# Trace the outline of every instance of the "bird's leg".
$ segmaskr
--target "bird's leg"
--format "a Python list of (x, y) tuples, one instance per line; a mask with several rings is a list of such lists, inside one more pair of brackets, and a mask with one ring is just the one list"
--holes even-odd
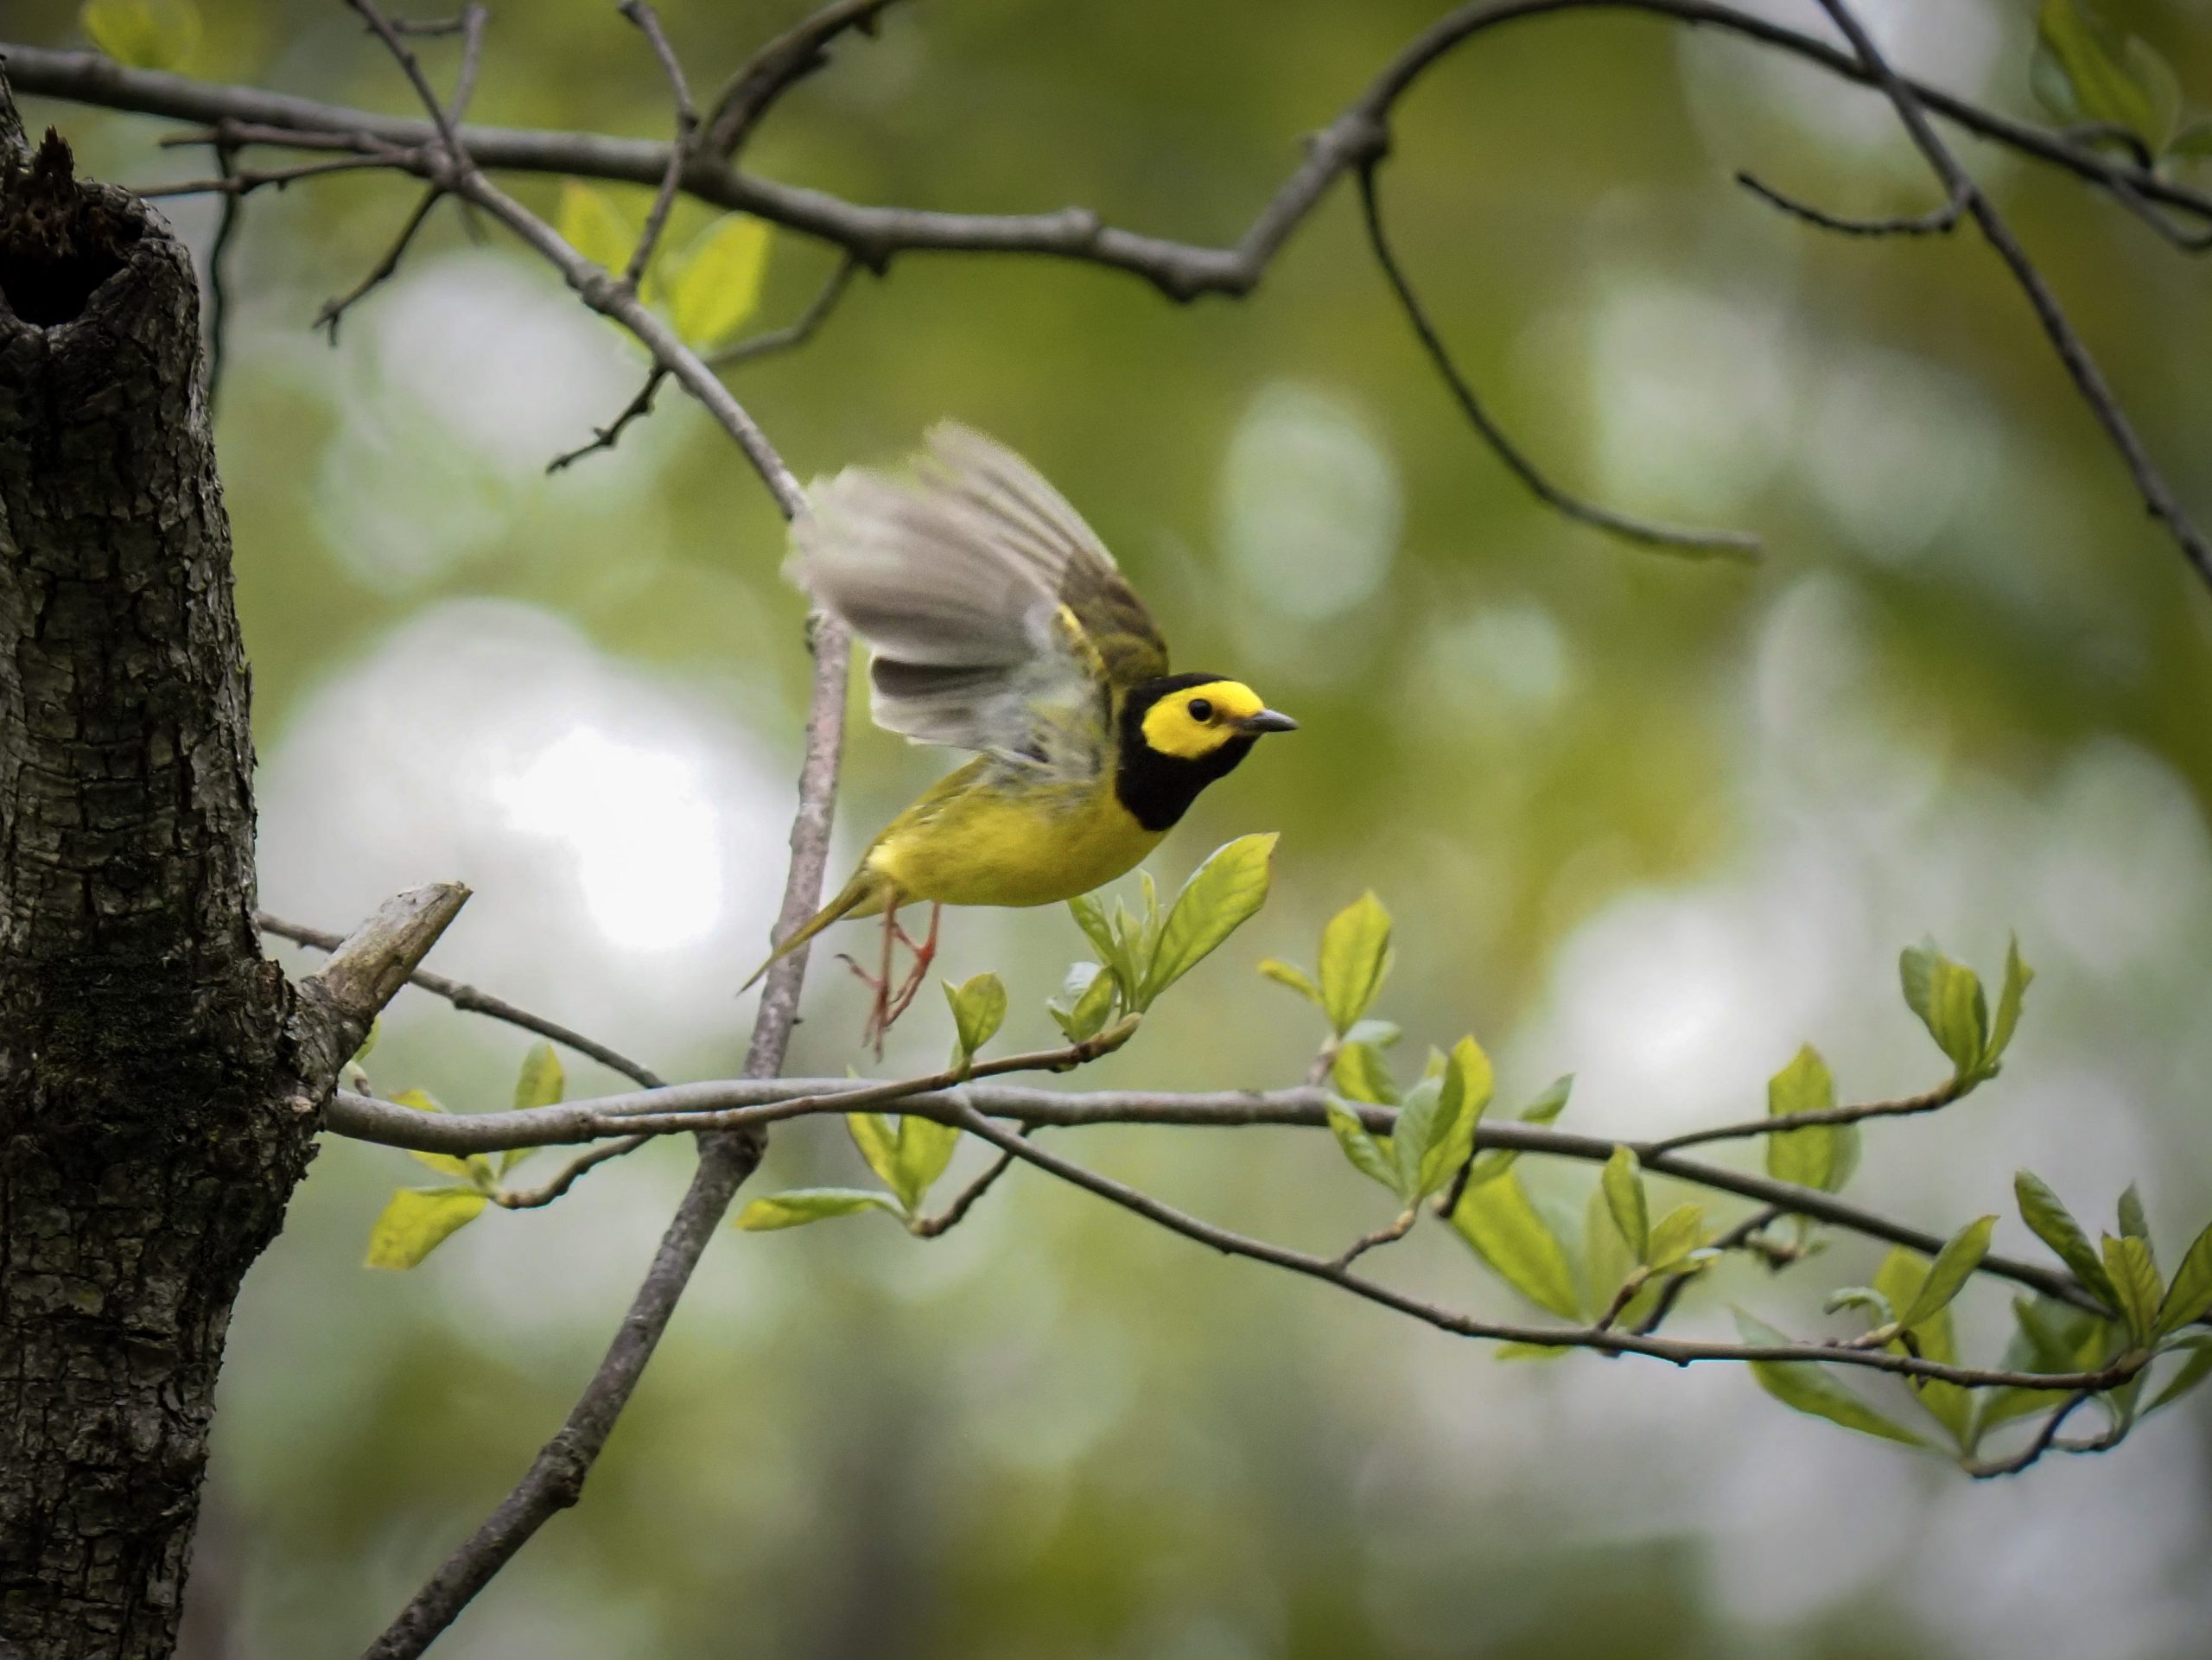
[(885, 1035), (896, 1014), (892, 1007), (891, 976), (895, 943), (904, 933), (897, 923), (898, 896), (894, 892), (887, 900), (880, 975), (868, 977), (876, 993), (863, 1036), (863, 1043), (872, 1042), (878, 1059), (882, 1058)]
[(898, 936), (913, 954), (912, 966), (897, 994), (890, 999), (887, 1014), (883, 1023), (886, 1029), (903, 1014), (917, 995), (936, 954), (943, 904), (931, 902), (930, 925), (923, 941), (916, 942), (899, 927)]

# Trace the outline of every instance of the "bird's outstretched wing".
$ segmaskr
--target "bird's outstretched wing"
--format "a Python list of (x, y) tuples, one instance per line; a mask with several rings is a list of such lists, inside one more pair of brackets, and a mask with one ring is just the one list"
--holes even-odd
[(845, 622), (872, 647), (872, 711), (878, 724), (918, 741), (965, 748), (1064, 777), (1100, 766), (1116, 692), (1166, 671), (1166, 648), (1150, 617), (1095, 534), (1064, 498), (1020, 457), (981, 434), (948, 422), (934, 427), (905, 475), (851, 467), (811, 488), (810, 510), (794, 523), (791, 576), (822, 607)]

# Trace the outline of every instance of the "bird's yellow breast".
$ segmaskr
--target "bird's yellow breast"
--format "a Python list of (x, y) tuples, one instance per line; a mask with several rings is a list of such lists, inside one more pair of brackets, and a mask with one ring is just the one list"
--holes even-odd
[(964, 906), (1028, 906), (1058, 902), (1089, 892), (1132, 869), (1160, 841), (1164, 833), (1146, 830), (1116, 798), (1110, 778), (1089, 784), (1007, 788), (984, 781), (984, 763), (975, 762), (957, 771), (886, 829), (864, 862), (895, 885), (903, 898)]

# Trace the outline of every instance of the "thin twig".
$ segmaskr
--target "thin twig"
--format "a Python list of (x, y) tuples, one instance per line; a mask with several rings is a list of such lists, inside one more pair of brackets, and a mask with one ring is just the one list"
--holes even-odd
[(667, 369), (657, 362), (651, 366), (639, 390), (608, 426), (594, 428), (590, 442), (555, 456), (547, 465), (547, 474), (557, 474), (593, 454), (613, 449), (629, 424), (650, 414), (658, 391), (669, 374)]
[(340, 322), (345, 313), (395, 274), (414, 238), (444, 192), (435, 184), (427, 188), (383, 257), (364, 278), (344, 295), (324, 303), (313, 325), (326, 330), (330, 346), (337, 346)]
[(1361, 1237), (1333, 1260), (1333, 1266), (1339, 1270), (1347, 1269), (1370, 1250), (1402, 1240), (1410, 1231), (1418, 1218), (1418, 1205), (1409, 1207), (1393, 1221)]
[(1856, 237), (1909, 236), (1946, 233), (1954, 228), (1966, 208), (1965, 198), (1955, 193), (1946, 202), (1919, 214), (1870, 218), (1854, 218), (1832, 214), (1770, 187), (1749, 172), (1738, 171), (1735, 176), (1738, 184), (1777, 209), (1825, 230)]
[[(409, 976), (408, 983), (443, 999), (459, 1010), (485, 1015), (535, 1034), (588, 1057), (649, 1089), (666, 1088), (666, 1081), (641, 1064), (585, 1035), (467, 984), (418, 969)], [(317, 950), (332, 951), (340, 943), (336, 933), (302, 925), (261, 911), (256, 917), (259, 931)]]
[(535, 1188), (499, 1191), (493, 1195), (495, 1203), (505, 1209), (515, 1210), (542, 1207), (565, 1195), (579, 1178), (595, 1167), (632, 1152), (656, 1138), (645, 1135), (632, 1135), (601, 1143), (569, 1161), (551, 1180)]
[[(804, 312), (792, 323), (741, 340), (706, 357), (706, 363), (717, 372), (798, 347), (810, 338), (826, 319), (860, 268), (859, 261), (849, 256), (842, 258)], [(614, 448), (629, 424), (651, 414), (655, 397), (670, 372), (658, 361), (652, 366), (640, 390), (607, 427), (594, 429), (593, 442), (555, 457), (546, 468), (549, 474), (559, 472), (591, 455)]]
[[(943, 1212), (934, 1216), (920, 1218), (909, 1224), (910, 1231), (916, 1237), (929, 1238), (938, 1237), (960, 1223), (974, 1206), (1016, 1161), (1012, 1151), (1001, 1150), (994, 1162), (969, 1184)], [(1014, 1133), (1018, 1136), (1026, 1138), (1035, 1133), (1036, 1126), (1023, 1125)]]
[(791, 323), (740, 340), (708, 354), (706, 362), (718, 371), (792, 349), (811, 339), (841, 300), (854, 277), (862, 269), (861, 262), (850, 255), (842, 258), (805, 309)]
[(645, 35), (669, 83), (675, 108), (675, 137), (670, 147), (667, 166), (621, 281), (626, 289), (637, 292), (669, 219), (685, 167), (690, 160), (699, 120), (681, 64), (666, 37), (656, 11), (645, 0), (622, 0), (618, 10)]
[(1496, 1341), (1646, 1356), (1681, 1365), (1706, 1361), (1775, 1361), (1842, 1364), (1950, 1382), (1969, 1388), (2010, 1387), (2105, 1390), (2125, 1382), (2147, 1364), (2147, 1356), (2126, 1358), (2096, 1371), (2046, 1374), (1949, 1365), (1881, 1350), (1853, 1350), (1815, 1344), (1760, 1345), (1697, 1342), (1584, 1326), (1562, 1328), (1483, 1320), (1453, 1312), (1357, 1275), (1330, 1261), (1233, 1232), (1190, 1216), (1135, 1189), (1059, 1156), (963, 1106), (951, 1119), (963, 1129), (1040, 1168), (1177, 1233), (1228, 1255), (1258, 1261), (1323, 1282), (1456, 1335)]
[(1376, 182), (1377, 157), (1361, 162), (1357, 173), (1364, 222), (1372, 251), (1423, 348), (1471, 426), (1511, 473), (1539, 500), (1568, 518), (1641, 545), (1679, 554), (1755, 560), (1760, 547), (1759, 537), (1747, 532), (1672, 527), (1605, 509), (1567, 492), (1545, 475), (1489, 414), (1457, 366), (1394, 254), (1385, 230)]
[[(219, 398), (225, 366), (230, 313), (228, 275), (225, 263), (243, 215), (239, 194), (225, 194), (207, 261), (209, 301), (207, 329), (207, 384), (211, 423)], [(227, 146), (216, 148), (215, 158), (221, 180), (233, 179), (236, 150)]]
[(727, 81), (713, 99), (702, 150), (719, 160), (729, 162), (784, 91), (827, 63), (826, 48), (838, 35), (851, 29), (872, 34), (877, 17), (893, 0), (836, 0), (762, 48)]
[(1779, 1135), (1803, 1128), (1853, 1124), (1876, 1118), (1917, 1115), (1940, 1110), (1967, 1093), (1966, 1080), (1957, 1078), (1914, 1097), (1778, 1114), (1680, 1134), (1649, 1143), (1651, 1149), (1662, 1154), (1715, 1142)]
[(148, 200), (219, 194), (232, 200), (272, 185), (280, 188), (297, 180), (334, 173), (390, 169), (391, 158), (379, 155), (348, 155), (315, 162), (266, 170), (238, 170), (224, 159), (235, 155), (235, 145), (217, 145), (218, 176), (144, 187), (135, 193)]
[[(1782, 1209), (1770, 1205), (1749, 1215), (1711, 1242), (1712, 1248), (1723, 1252), (1746, 1248), (1757, 1236), (1786, 1213)], [(1682, 1275), (1668, 1277), (1650, 1310), (1635, 1328), (1639, 1336), (1656, 1332), (1673, 1312), (1694, 1275)], [(1778, 1269), (1782, 1264), (1769, 1257), (1770, 1264)]]
[(2001, 1460), (1963, 1462), (1961, 1467), (1971, 1478), (1987, 1479), (2018, 1473), (2036, 1463), (2057, 1443), (2060, 1430), (2074, 1411), (2094, 1396), (2093, 1390), (2077, 1390), (2048, 1415), (2031, 1440), (2019, 1452)]
[(1961, 199), (1985, 238), (2009, 268), (2077, 390), (2120, 455), (2150, 514), (2165, 525), (2190, 565), (2207, 583), (2212, 583), (2212, 548), (2180, 506), (2149, 455), (2085, 344), (2069, 321), (2055, 294), (1996, 209), (1930, 124), (1921, 92), (1896, 73), (1845, 0), (1819, 0), (1850, 44), (1871, 80), (1890, 100), (1915, 145), (1948, 190)]

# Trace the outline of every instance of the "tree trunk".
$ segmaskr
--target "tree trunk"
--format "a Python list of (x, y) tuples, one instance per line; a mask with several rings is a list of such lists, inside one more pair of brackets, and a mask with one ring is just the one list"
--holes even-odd
[(68, 148), (52, 134), (29, 159), (0, 80), (0, 1656), (9, 1660), (143, 1660), (172, 1652), (225, 1330), (243, 1275), (273, 1235), (310, 1153), (315, 1095), (302, 1095), (291, 988), (260, 955), (253, 924), (253, 818), (247, 677), (232, 601), (230, 540), (202, 393), (197, 291), (188, 254), (161, 220), (126, 194), (74, 180)]

